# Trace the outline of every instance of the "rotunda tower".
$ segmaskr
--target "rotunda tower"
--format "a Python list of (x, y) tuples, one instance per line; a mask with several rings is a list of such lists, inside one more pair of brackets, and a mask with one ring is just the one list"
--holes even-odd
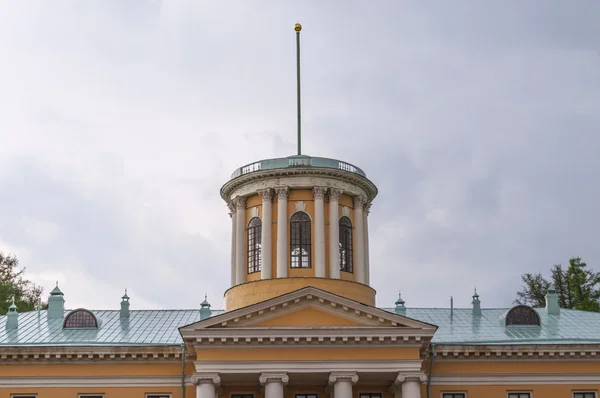
[(341, 160), (301, 155), (300, 146), (299, 34), (302, 26), (295, 24), (298, 61), (298, 155), (257, 161), (237, 169), (221, 189), (221, 196), (228, 204), (232, 221), (231, 264), (231, 286), (225, 293), (225, 309), (229, 311), (269, 299), (310, 285), (369, 305), (375, 305), (375, 292), (369, 285), (369, 255), (368, 216), (372, 201), (377, 194), (377, 188), (360, 168)]

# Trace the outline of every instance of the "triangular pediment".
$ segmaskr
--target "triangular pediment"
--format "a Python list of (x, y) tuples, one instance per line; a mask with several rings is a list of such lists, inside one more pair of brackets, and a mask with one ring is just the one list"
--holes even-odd
[(274, 298), (197, 322), (180, 329), (182, 336), (186, 338), (204, 330), (205, 332), (230, 329), (255, 329), (255, 333), (262, 329), (322, 329), (326, 328), (361, 329), (380, 329), (384, 328), (401, 329), (403, 333), (420, 334), (432, 336), (437, 327), (432, 325), (370, 306), (312, 287), (307, 287), (302, 289)]

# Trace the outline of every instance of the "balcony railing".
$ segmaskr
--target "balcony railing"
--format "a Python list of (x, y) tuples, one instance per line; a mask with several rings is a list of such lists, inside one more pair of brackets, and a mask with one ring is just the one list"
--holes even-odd
[(231, 175), (232, 179), (246, 174), (258, 171), (265, 170), (279, 169), (295, 167), (308, 167), (329, 168), (341, 170), (357, 174), (366, 178), (366, 174), (359, 168), (349, 163), (333, 159), (317, 157), (301, 156), (292, 156), (285, 158), (279, 158), (263, 160), (252, 163), (239, 168)]

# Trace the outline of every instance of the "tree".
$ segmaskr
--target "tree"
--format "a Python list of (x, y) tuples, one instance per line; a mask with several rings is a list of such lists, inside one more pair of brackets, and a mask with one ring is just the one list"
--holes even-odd
[(19, 269), (19, 264), (18, 259), (14, 256), (4, 254), (0, 251), (0, 315), (5, 314), (12, 303), (13, 296), (19, 312), (31, 311), (35, 309), (37, 304), (40, 300), (43, 290), (41, 287), (37, 287), (24, 278), (25, 268)]
[[(592, 270), (587, 268), (587, 264), (578, 257), (574, 257), (569, 260), (569, 266), (565, 271), (560, 264), (553, 266), (551, 270), (551, 280), (557, 293), (560, 307), (570, 309), (598, 312), (600, 312), (600, 274)], [(545, 297), (550, 281), (546, 279), (539, 272), (536, 274), (526, 273), (522, 275), (523, 287), (517, 294), (516, 304), (528, 305), (534, 307), (545, 307)]]

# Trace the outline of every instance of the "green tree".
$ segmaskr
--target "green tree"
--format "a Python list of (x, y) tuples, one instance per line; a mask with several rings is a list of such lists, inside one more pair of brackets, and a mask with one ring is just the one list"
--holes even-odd
[(0, 251), (0, 315), (5, 314), (12, 302), (13, 297), (20, 313), (22, 312), (34, 310), (41, 297), (43, 290), (41, 287), (37, 287), (24, 277), (25, 268), (19, 269), (19, 264), (18, 259), (14, 256), (4, 254)]
[[(551, 280), (558, 296), (560, 308), (598, 312), (600, 312), (600, 273), (595, 272), (587, 267), (587, 264), (578, 257), (574, 257), (569, 260), (569, 266), (565, 271), (560, 264), (552, 266), (551, 273)], [(522, 275), (523, 286), (521, 290), (517, 292), (516, 304), (522, 304), (534, 307), (545, 307), (545, 297), (550, 281), (546, 279), (539, 272), (535, 274), (527, 273)]]

